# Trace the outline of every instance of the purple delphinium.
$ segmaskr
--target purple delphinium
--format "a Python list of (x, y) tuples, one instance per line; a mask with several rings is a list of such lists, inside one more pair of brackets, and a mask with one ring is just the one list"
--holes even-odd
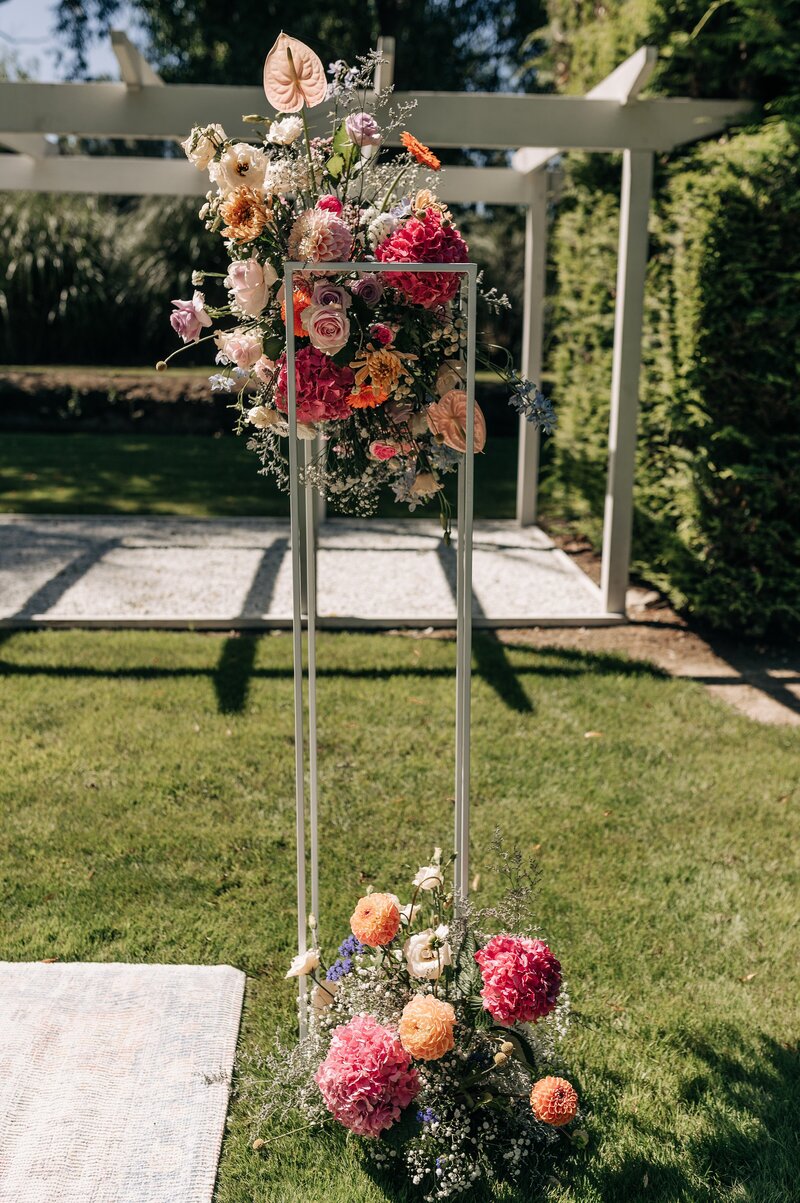
[(437, 1116), (431, 1107), (428, 1107), (418, 1110), (416, 1117), (418, 1122), (423, 1125), (437, 1122)]
[(343, 941), (338, 950), (339, 955), (326, 972), (326, 980), (334, 982), (338, 981), (352, 970), (352, 957), (364, 954), (365, 946), (352, 934)]

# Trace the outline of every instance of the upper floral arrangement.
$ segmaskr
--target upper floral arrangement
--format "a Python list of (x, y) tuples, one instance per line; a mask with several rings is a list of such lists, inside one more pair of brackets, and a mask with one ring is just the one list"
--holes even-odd
[[(353, 68), (338, 60), (327, 70), (310, 47), (282, 33), (265, 59), (264, 90), (275, 116), (249, 116), (259, 143), (231, 140), (219, 124), (195, 127), (182, 145), (191, 163), (209, 174), (212, 187), (199, 214), (207, 229), (221, 234), (231, 263), (226, 274), (193, 270), (194, 297), (173, 302), (172, 326), (185, 344), (213, 339), (222, 371), (211, 378), (212, 388), (237, 394), (238, 430), (250, 429), (250, 446), (284, 489), (288, 485), (286, 325), (288, 313), (297, 343), (295, 363), (298, 435), (314, 442), (304, 473), (325, 496), (347, 512), (372, 514), (383, 485), (411, 509), (436, 497), (447, 518), (442, 477), (455, 469), (466, 448), (466, 327), (461, 298), (462, 273), (433, 271), (331, 272), (319, 266), (326, 263), (467, 263), (469, 252), (449, 210), (435, 193), (440, 159), (405, 128), (412, 105), (393, 105), (390, 90), (377, 94), (373, 84), (378, 55), (363, 56)], [(533, 383), (519, 377), (509, 359), (499, 368), (479, 346), (477, 358), (507, 382), (513, 407), (548, 434), (555, 423), (550, 404)], [(327, 102), (328, 134), (312, 137), (306, 112)], [(306, 263), (287, 302), (282, 278), (286, 261)], [(487, 439), (484, 416), (476, 405), (474, 449), (481, 452)], [(227, 297), (214, 304), (203, 289), (214, 275), (220, 278)], [(506, 297), (481, 289), (482, 299), (495, 308), (508, 307)]]

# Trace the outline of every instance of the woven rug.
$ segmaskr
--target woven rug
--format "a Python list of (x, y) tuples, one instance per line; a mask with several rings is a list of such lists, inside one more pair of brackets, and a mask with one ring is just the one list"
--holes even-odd
[(0, 1202), (5, 1203), (211, 1203), (223, 1133), (244, 988), (244, 974), (228, 966), (205, 967), (160, 965), (0, 963)]

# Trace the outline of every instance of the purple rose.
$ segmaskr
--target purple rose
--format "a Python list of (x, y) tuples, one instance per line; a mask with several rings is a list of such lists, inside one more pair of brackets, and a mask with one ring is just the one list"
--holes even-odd
[(312, 304), (324, 306), (337, 306), (344, 309), (350, 306), (352, 298), (344, 287), (334, 285), (321, 281), (315, 284), (312, 297)]
[(312, 303), (304, 309), (301, 315), (301, 321), (307, 333), (312, 346), (328, 355), (335, 355), (347, 343), (350, 333), (350, 324), (343, 308), (339, 305), (333, 306), (318, 305)]
[(201, 331), (204, 327), (210, 327), (212, 322), (204, 307), (204, 295), (196, 290), (191, 301), (173, 300), (174, 311), (170, 316), (170, 323), (184, 343), (199, 340)]
[(369, 307), (374, 307), (379, 301), (383, 294), (383, 284), (380, 275), (376, 273), (372, 273), (362, 276), (351, 285), (351, 291), (356, 295)]
[(347, 135), (351, 142), (360, 147), (366, 147), (379, 146), (381, 139), (381, 133), (379, 125), (371, 114), (362, 111), (350, 114), (345, 121), (345, 128)]

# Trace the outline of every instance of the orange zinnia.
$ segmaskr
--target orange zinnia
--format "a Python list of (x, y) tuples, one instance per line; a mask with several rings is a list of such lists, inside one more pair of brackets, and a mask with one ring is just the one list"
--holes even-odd
[(439, 170), (441, 166), (441, 162), (432, 152), (429, 148), (422, 143), (410, 133), (406, 131), (401, 134), (401, 142), (406, 150), (418, 163), (435, 171)]
[(536, 1082), (532, 1089), (530, 1103), (534, 1115), (539, 1121), (554, 1127), (560, 1127), (569, 1123), (575, 1117), (578, 1107), (578, 1095), (570, 1083), (563, 1078), (548, 1076)]
[(351, 407), (356, 409), (367, 408), (375, 408), (385, 403), (388, 399), (389, 393), (372, 386), (365, 386), (353, 393), (347, 398), (348, 403)]
[[(308, 333), (302, 324), (301, 315), (311, 302), (311, 296), (303, 288), (295, 287), (293, 293), (294, 338), (307, 337)], [(286, 305), (284, 299), (281, 303), (281, 316), (285, 326), (286, 323)]]
[(350, 920), (351, 929), (357, 940), (364, 944), (374, 948), (383, 946), (390, 943), (396, 935), (401, 923), (400, 912), (398, 901), (394, 895), (385, 893), (373, 893), (365, 896), (360, 899)]

